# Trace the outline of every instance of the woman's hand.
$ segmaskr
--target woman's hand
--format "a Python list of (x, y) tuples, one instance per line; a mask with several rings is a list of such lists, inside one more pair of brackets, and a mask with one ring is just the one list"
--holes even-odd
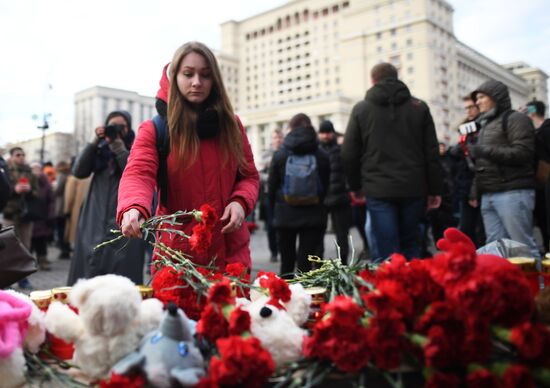
[(140, 212), (136, 209), (130, 209), (123, 214), (121, 225), (122, 234), (127, 237), (141, 238), (142, 234), (140, 228), (141, 225), (144, 221), (144, 219)]
[(233, 232), (237, 230), (241, 227), (245, 217), (245, 213), (243, 207), (237, 202), (235, 201), (228, 204), (224, 210), (224, 212), (220, 220), (222, 223), (228, 221), (221, 231), (223, 233), (229, 233)]

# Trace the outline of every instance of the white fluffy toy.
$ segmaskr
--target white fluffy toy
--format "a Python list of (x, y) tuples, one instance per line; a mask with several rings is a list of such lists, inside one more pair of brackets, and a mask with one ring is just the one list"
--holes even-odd
[(49, 332), (65, 341), (74, 343), (75, 350), (73, 360), (89, 378), (96, 379), (107, 378), (111, 367), (122, 358), (136, 349), (142, 337), (148, 332), (158, 327), (163, 315), (163, 305), (158, 299), (149, 299), (142, 301), (140, 293), (132, 281), (125, 277), (116, 275), (105, 275), (87, 279), (80, 279), (72, 289), (69, 298), (70, 304), (78, 309), (78, 315), (66, 305), (59, 302), (54, 302), (50, 305), (46, 315), (46, 327)]
[[(302, 327), (307, 320), (310, 312), (311, 296), (305, 290), (301, 284), (293, 284), (289, 286), (291, 293), (291, 299), (287, 302), (281, 302), (282, 309), (268, 303), (270, 297), (265, 295), (260, 292), (252, 290), (250, 294), (250, 300), (239, 298), (236, 303), (242, 306), (242, 309), (248, 311), (251, 317), (251, 334), (259, 339), (262, 344), (271, 354), (278, 367), (301, 358), (303, 337), (308, 333)], [(259, 278), (254, 284), (259, 286)]]
[(45, 339), (44, 313), (25, 295), (12, 290), (0, 291), (0, 378), (1, 376), (0, 386), (6, 388), (20, 387), (25, 381), (24, 374), (26, 370), (24, 349), (36, 354)]

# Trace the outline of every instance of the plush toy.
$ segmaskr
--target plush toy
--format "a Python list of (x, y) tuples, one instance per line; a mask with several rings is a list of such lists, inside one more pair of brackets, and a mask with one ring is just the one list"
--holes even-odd
[[(256, 291), (251, 291), (251, 301), (239, 298), (236, 303), (242, 306), (242, 309), (248, 311), (251, 317), (251, 333), (261, 341), (263, 347), (269, 351), (278, 367), (301, 358), (303, 337), (308, 333), (302, 327), (307, 320), (310, 312), (311, 296), (306, 292), (301, 284), (290, 284), (291, 297), (288, 302), (281, 302), (281, 307), (268, 303), (270, 297)], [(254, 283), (258, 286), (258, 280)]]
[(10, 290), (11, 291), (0, 291), (0, 373), (1, 379), (0, 386), (8, 388), (17, 387), (25, 382), (24, 374), (26, 370), (25, 359), (23, 351), (25, 349), (35, 354), (45, 339), (44, 315), (27, 296)]
[(69, 296), (69, 301), (72, 306), (78, 309), (78, 314), (66, 305), (59, 302), (54, 302), (49, 306), (46, 316), (46, 326), (49, 332), (65, 341), (73, 343), (75, 347), (74, 358), (74, 363), (79, 366), (82, 372), (91, 379), (98, 379), (107, 377), (110, 369), (116, 362), (136, 349), (143, 335), (159, 325), (163, 310), (162, 303), (156, 299), (149, 299), (142, 301), (139, 291), (131, 280), (125, 277), (117, 275), (104, 275), (88, 279), (81, 279), (74, 286)]
[(170, 303), (159, 329), (147, 334), (141, 342), (139, 350), (127, 356), (118, 362), (112, 369), (113, 373), (120, 375), (130, 374), (138, 372), (143, 373), (150, 384), (158, 388), (164, 388), (181, 385), (186, 386), (195, 386), (205, 373), (203, 367), (203, 359), (200, 352), (194, 345), (188, 318), (175, 304)]

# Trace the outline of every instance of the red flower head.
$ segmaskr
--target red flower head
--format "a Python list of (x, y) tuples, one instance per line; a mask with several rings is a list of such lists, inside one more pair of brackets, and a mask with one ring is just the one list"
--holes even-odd
[(542, 362), (550, 360), (550, 331), (544, 324), (526, 322), (511, 329), (510, 336), (510, 341), (517, 349), (520, 356), (524, 359), (529, 361)]
[(468, 374), (466, 378), (466, 384), (468, 388), (499, 388), (500, 386), (499, 382), (496, 376), (487, 369), (480, 369)]
[(503, 383), (503, 388), (515, 388), (519, 387), (524, 388), (533, 388), (535, 387), (533, 379), (528, 368), (522, 365), (511, 365), (505, 371), (501, 378)]
[(437, 247), (444, 252), (435, 256), (431, 268), (432, 275), (437, 282), (445, 288), (460, 281), (470, 274), (476, 268), (476, 257), (475, 246), (469, 238), (457, 229), (453, 228), (448, 228), (444, 233), (445, 238), (438, 240)]
[[(250, 284), (250, 276), (248, 267), (241, 263), (237, 262), (235, 263), (227, 264), (225, 270), (226, 276), (234, 277), (239, 279), (241, 283)], [(247, 287), (237, 287), (236, 290), (237, 297), (243, 297), (249, 299), (249, 293), (250, 289)]]
[(413, 309), (413, 304), (402, 283), (396, 280), (388, 280), (390, 279), (377, 282), (376, 289), (363, 296), (366, 305), (378, 314), (384, 314), (391, 311), (397, 311), (404, 317), (411, 317)]
[(218, 216), (214, 208), (208, 204), (204, 204), (200, 207), (199, 211), (201, 212), (200, 221), (202, 223), (208, 227), (211, 227), (215, 225), (218, 221)]
[(132, 376), (120, 375), (112, 372), (109, 381), (101, 380), (99, 384), (100, 388), (140, 388), (145, 386), (145, 378), (141, 374), (137, 374)]
[(427, 379), (426, 383), (425, 388), (456, 388), (460, 387), (460, 378), (454, 374), (438, 372), (436, 371)]
[(227, 305), (231, 305), (235, 304), (235, 298), (233, 294), (232, 289), (230, 282), (228, 278), (223, 277), (222, 280), (211, 285), (208, 294), (207, 303), (212, 303), (217, 304), (221, 306)]
[(269, 352), (262, 347), (260, 341), (254, 337), (244, 338), (237, 336), (230, 336), (230, 337), (217, 340), (216, 344), (219, 351), (220, 357), (212, 357), (209, 368), (209, 374), (211, 379), (219, 386), (227, 386), (262, 387), (268, 378), (272, 375), (275, 370), (275, 364)]
[(250, 331), (251, 321), (250, 314), (239, 306), (231, 311), (229, 318), (229, 335), (241, 335), (246, 332)]
[(207, 225), (201, 223), (194, 226), (192, 230), (192, 234), (189, 239), (190, 246), (198, 255), (203, 256), (207, 255), (209, 247), (210, 247), (212, 238), (212, 234), (210, 230)]
[(373, 362), (376, 367), (383, 369), (393, 369), (399, 367), (402, 361), (401, 356), (406, 346), (406, 344), (403, 336), (405, 332), (405, 325), (400, 314), (396, 312), (389, 312), (379, 316), (375, 315), (369, 319), (367, 333), (367, 347), (372, 354)]
[(283, 279), (270, 272), (269, 273), (261, 272), (258, 275), (260, 286), (263, 288), (269, 289), (270, 299), (266, 303), (274, 306), (280, 309), (286, 309), (280, 302), (286, 302), (290, 301), (291, 297), (291, 292), (287, 282)]
[(196, 330), (197, 334), (212, 343), (221, 338), (227, 337), (229, 333), (229, 324), (224, 316), (220, 306), (213, 304), (208, 304), (202, 312), (200, 319), (197, 323)]

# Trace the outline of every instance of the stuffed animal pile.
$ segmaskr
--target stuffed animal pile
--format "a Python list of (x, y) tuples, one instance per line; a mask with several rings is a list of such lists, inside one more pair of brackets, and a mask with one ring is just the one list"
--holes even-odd
[(162, 317), (163, 307), (161, 302), (156, 299), (148, 299), (143, 301), (139, 292), (134, 283), (125, 277), (116, 275), (105, 275), (87, 279), (80, 279), (72, 289), (69, 298), (70, 305), (79, 310), (78, 314), (68, 306), (59, 302), (54, 302), (50, 305), (46, 315), (46, 326), (49, 332), (65, 341), (75, 343), (74, 362), (86, 376), (92, 379), (99, 379), (107, 377), (112, 366), (122, 358), (136, 349), (142, 337), (148, 332), (157, 327)]

